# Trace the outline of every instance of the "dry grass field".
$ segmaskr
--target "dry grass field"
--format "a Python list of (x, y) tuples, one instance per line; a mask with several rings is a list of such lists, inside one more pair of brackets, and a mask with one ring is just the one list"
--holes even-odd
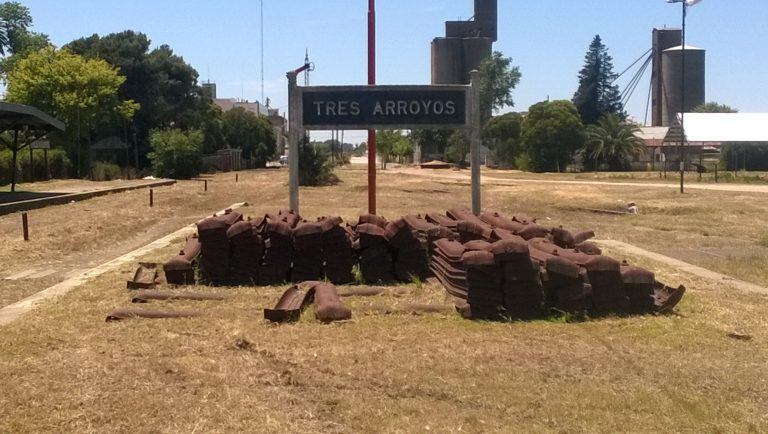
[[(546, 179), (590, 181), (631, 182), (638, 181), (656, 183), (679, 183), (679, 171), (670, 170), (665, 173), (658, 168), (653, 171), (619, 172), (592, 172), (570, 173), (546, 173)], [(726, 184), (768, 184), (768, 173), (757, 171), (724, 171), (720, 168), (717, 177), (717, 183)], [(716, 177), (714, 171), (711, 171), (700, 175), (694, 171), (687, 171), (685, 177), (685, 182), (693, 185), (702, 184), (716, 184)], [(525, 172), (510, 170), (494, 170), (488, 172), (494, 176), (514, 178), (537, 178), (542, 175)]]
[[(283, 288), (188, 288), (230, 295), (224, 302), (156, 302), (146, 307), (203, 310), (204, 318), (104, 323), (108, 310), (131, 305), (125, 282), (135, 267), (130, 263), (38, 308), (0, 331), (0, 432), (74, 431), (79, 432), (225, 432), (240, 431), (341, 432), (400, 431), (525, 432), (614, 432), (618, 431), (761, 432), (768, 430), (768, 296), (739, 293), (723, 283), (696, 278), (662, 264), (620, 256), (656, 272), (660, 280), (690, 288), (676, 315), (599, 319), (577, 323), (554, 320), (502, 324), (465, 321), (452, 312), (443, 290), (430, 283), (388, 289), (381, 296), (344, 299), (353, 312), (353, 320), (326, 326), (315, 322), (310, 306), (298, 324), (277, 326), (264, 323), (261, 309), (273, 306)], [(521, 212), (538, 217), (546, 224), (595, 229), (599, 238), (618, 239), (760, 284), (767, 282), (764, 215), (768, 206), (762, 195), (702, 191), (681, 196), (673, 191), (606, 186), (513, 185), (489, 182), (484, 189), (485, 207), (505, 213)], [(101, 263), (230, 204), (248, 200), (245, 215), (258, 215), (285, 206), (285, 172), (246, 172), (235, 185), (232, 174), (216, 175), (205, 194), (200, 183), (188, 182), (156, 190), (156, 207), (147, 208), (147, 191), (137, 191), (31, 212), (33, 242), (18, 242), (18, 215), (0, 217), (0, 261), (17, 271), (40, 263), (63, 267)], [(380, 176), (379, 208), (384, 216), (439, 210), (466, 203), (469, 187), (466, 182), (384, 172)], [(308, 218), (334, 213), (349, 219), (365, 210), (365, 172), (355, 168), (338, 171), (342, 182), (332, 187), (302, 189), (301, 211)], [(41, 290), (50, 282), (0, 280), (0, 302)], [(583, 209), (616, 207), (629, 199), (640, 204), (640, 216), (603, 216)], [(407, 312), (413, 302), (443, 305), (446, 310), (422, 315)], [(148, 261), (164, 262), (179, 246), (171, 246), (144, 257)], [(699, 250), (729, 257), (728, 261), (690, 253)]]

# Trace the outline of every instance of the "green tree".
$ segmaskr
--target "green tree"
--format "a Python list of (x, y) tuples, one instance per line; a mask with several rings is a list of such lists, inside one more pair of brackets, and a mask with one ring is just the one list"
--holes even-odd
[(352, 152), (352, 156), (357, 157), (363, 157), (367, 152), (367, 142), (363, 142), (353, 148)]
[(39, 50), (50, 45), (48, 36), (43, 34), (30, 31), (29, 28), (32, 26), (33, 20), (29, 9), (18, 2), (13, 1), (0, 3), (0, 54), (8, 56), (0, 60), (0, 73), (5, 74), (9, 71), (18, 60), (31, 52)]
[(299, 143), (299, 184), (302, 186), (317, 186), (330, 185), (338, 182), (338, 178), (333, 174), (333, 165), (326, 154), (320, 152), (313, 146), (306, 135), (303, 140)]
[(241, 107), (237, 107), (224, 113), (223, 118), (223, 125), (225, 141), (230, 148), (243, 150), (243, 157), (251, 161), (254, 167), (266, 167), (266, 163), (276, 157), (277, 149), (275, 135), (270, 123), (266, 118), (259, 116)]
[(19, 41), (22, 35), (26, 33), (32, 24), (33, 20), (29, 9), (18, 2), (13, 1), (0, 3), (0, 53), (2, 55), (15, 53), (19, 47)]
[(470, 143), (463, 130), (456, 130), (449, 136), (445, 154), (446, 161), (457, 165), (460, 167), (466, 167), (466, 157), (470, 150)]
[(591, 167), (598, 171), (602, 163), (607, 163), (610, 170), (620, 171), (628, 169), (632, 157), (643, 153), (645, 149), (644, 141), (637, 135), (640, 131), (638, 126), (625, 120), (613, 113), (608, 113), (595, 124), (587, 126), (585, 145), (583, 152), (585, 159), (591, 162)]
[(412, 155), (412, 145), (409, 139), (399, 130), (384, 130), (377, 132), (376, 153), (380, 156), (382, 169), (386, 169), (386, 166), (392, 156), (405, 156), (408, 152), (409, 148)]
[(716, 102), (708, 102), (697, 106), (692, 109), (692, 112), (697, 113), (738, 113), (738, 110), (729, 106), (724, 104), (720, 104)]
[(397, 159), (398, 163), (402, 164), (410, 161), (413, 155), (414, 150), (412, 141), (405, 135), (402, 140), (398, 140), (394, 145), (391, 153), (393, 157)]
[(768, 143), (762, 142), (728, 142), (721, 144), (720, 161), (722, 165), (726, 170), (733, 171), (743, 170), (748, 171), (764, 171), (768, 170)]
[(522, 137), (525, 150), (530, 159), (531, 169), (537, 172), (555, 171), (560, 172), (571, 162), (576, 151), (582, 148), (584, 141), (584, 128), (576, 108), (570, 101), (558, 100), (541, 102), (532, 106), (522, 125)]
[(515, 166), (515, 161), (523, 151), (521, 137), (523, 117), (517, 113), (509, 113), (491, 118), (485, 125), (483, 131), (483, 138), (485, 142), (494, 153), (500, 165), (506, 167), (511, 167)]
[(76, 165), (78, 176), (85, 165), (81, 155), (83, 138), (90, 137), (91, 131), (100, 121), (117, 116), (129, 120), (139, 106), (131, 100), (121, 100), (118, 95), (118, 89), (125, 79), (113, 68), (103, 60), (87, 59), (64, 50), (56, 50), (50, 47), (28, 55), (19, 61), (8, 75), (7, 101), (30, 105), (50, 114), (64, 122), (67, 127), (65, 137), (69, 139), (69, 149), (76, 157)]
[(505, 107), (510, 107), (514, 106), (514, 101), (512, 96), (512, 92), (520, 82), (521, 74), (518, 66), (513, 66), (511, 58), (505, 57), (501, 52), (494, 52), (492, 56), (482, 61), (478, 69), (480, 76), (480, 102), (483, 114), (482, 117), (483, 122), (490, 118), (492, 113), (496, 112)]
[[(145, 34), (130, 30), (101, 36), (96, 34), (70, 42), (66, 48), (85, 57), (102, 59), (118, 69), (127, 78), (120, 88), (120, 96), (124, 99), (130, 99), (139, 103), (141, 108), (137, 112), (131, 127), (139, 147), (139, 153), (142, 160), (148, 149), (149, 132), (154, 129), (177, 128), (188, 129), (193, 128), (202, 130), (205, 135), (205, 150), (214, 150), (224, 146), (212, 100), (206, 96), (198, 85), (198, 73), (168, 46), (164, 45), (150, 51), (151, 42)], [(110, 126), (113, 131), (103, 133), (111, 135), (124, 131), (124, 123), (115, 123)]]
[(617, 77), (613, 70), (612, 59), (608, 52), (599, 35), (596, 35), (591, 43), (585, 58), (585, 64), (579, 74), (579, 86), (573, 98), (573, 102), (577, 108), (582, 120), (585, 125), (596, 123), (600, 118), (609, 113), (613, 113), (625, 117), (624, 111), (618, 86), (613, 84)]
[(152, 149), (148, 156), (151, 162), (152, 168), (156, 176), (175, 179), (188, 179), (199, 175), (202, 168), (202, 156), (203, 134), (197, 130), (184, 131), (177, 129), (170, 129), (166, 130), (154, 130), (150, 136), (150, 142)]
[(421, 149), (422, 158), (431, 155), (440, 155), (436, 158), (444, 158), (445, 152), (448, 145), (448, 141), (454, 130), (438, 129), (425, 129), (423, 130), (415, 130), (411, 132), (411, 140), (413, 144)]
[(200, 118), (198, 124), (200, 129), (204, 136), (203, 151), (204, 154), (211, 154), (226, 147), (227, 141), (225, 134), (225, 129), (223, 112), (220, 107), (213, 104), (207, 104), (197, 112)]

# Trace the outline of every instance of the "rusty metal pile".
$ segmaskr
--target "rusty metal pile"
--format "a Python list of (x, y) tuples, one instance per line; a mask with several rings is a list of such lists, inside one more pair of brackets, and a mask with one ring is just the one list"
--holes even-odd
[(334, 285), (326, 282), (312, 281), (307, 281), (291, 287), (284, 292), (274, 308), (270, 309), (264, 309), (264, 316), (267, 320), (280, 323), (298, 321), (302, 312), (310, 303), (314, 303), (315, 317), (320, 321), (326, 323), (347, 320), (353, 316), (351, 310), (344, 305)]
[(451, 210), (446, 214), (456, 222), (458, 241), (445, 239), (437, 241), (431, 264), (431, 271), (457, 300), (457, 308), (465, 317), (480, 319), (520, 318), (527, 319), (540, 317), (553, 309), (563, 312), (582, 314), (639, 314), (670, 311), (682, 299), (685, 289), (681, 287), (674, 289), (657, 282), (652, 272), (617, 261), (604, 255), (596, 245), (587, 241), (595, 235), (592, 231), (573, 233), (562, 228), (545, 228), (526, 216), (505, 217), (495, 213), (487, 213), (476, 216), (464, 210)]
[(409, 215), (392, 221), (373, 215), (362, 215), (355, 223), (344, 225), (340, 217), (326, 217), (310, 222), (291, 212), (282, 212), (250, 220), (235, 212), (198, 221), (198, 237), (189, 238), (183, 250), (164, 265), (169, 284), (193, 284), (196, 275), (202, 283), (217, 285), (273, 285), (327, 280), (335, 285), (353, 283), (355, 265), (359, 269), (360, 280), (366, 283), (408, 282), (435, 277), (455, 300), (456, 308), (464, 317), (478, 319), (533, 319), (557, 311), (580, 314), (638, 314), (670, 311), (682, 298), (685, 288), (669, 288), (657, 282), (652, 272), (617, 261), (602, 254), (597, 245), (588, 241), (595, 234), (590, 231), (574, 233), (565, 229), (544, 227), (525, 215), (503, 216), (497, 213), (486, 213), (476, 216), (465, 209), (453, 209), (444, 214), (429, 213), (424, 216)]

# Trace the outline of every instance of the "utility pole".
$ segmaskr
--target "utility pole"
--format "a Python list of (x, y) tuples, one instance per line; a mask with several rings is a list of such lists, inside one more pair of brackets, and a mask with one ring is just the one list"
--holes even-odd
[(260, 0), (260, 16), (261, 46), (261, 98), (260, 102), (264, 103), (265, 99), (264, 88), (265, 73), (264, 75), (264, 9), (263, 0)]
[(681, 98), (680, 117), (681, 137), (679, 149), (680, 163), (680, 191), (684, 194), (684, 180), (686, 156), (685, 157), (686, 149), (685, 114), (686, 73), (687, 66), (686, 63), (686, 29), (687, 11), (688, 7), (698, 3), (702, 0), (667, 0), (667, 3), (682, 3), (682, 35), (681, 58), (682, 65), (681, 80)]
[(681, 82), (681, 119), (680, 121), (682, 134), (681, 139), (681, 147), (680, 156), (681, 160), (680, 169), (680, 193), (684, 194), (685, 163), (686, 161), (685, 154), (686, 142), (685, 119), (685, 105), (686, 83), (686, 71), (687, 67), (686, 62), (686, 26), (687, 10), (688, 4), (687, 0), (682, 0), (682, 50), (681, 55), (682, 65)]

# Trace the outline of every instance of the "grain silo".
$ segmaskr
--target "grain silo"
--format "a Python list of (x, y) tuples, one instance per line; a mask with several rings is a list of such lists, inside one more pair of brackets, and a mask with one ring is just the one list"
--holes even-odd
[(667, 125), (663, 117), (662, 103), (663, 97), (662, 79), (663, 63), (663, 54), (664, 50), (681, 45), (682, 41), (682, 30), (673, 28), (654, 28), (652, 35), (652, 94), (652, 116), (651, 118), (652, 126), (663, 126)]
[[(691, 112), (694, 107), (705, 103), (705, 50), (686, 45), (685, 50), (680, 46), (670, 48), (663, 51), (662, 70), (662, 106), (664, 127), (672, 124), (678, 113), (685, 112)], [(685, 76), (685, 89), (683, 89), (683, 72)], [(683, 66), (683, 57), (685, 62)]]
[(459, 38), (435, 38), (432, 43), (432, 59), (431, 63), (432, 67), (432, 84), (453, 84), (464, 82), (463, 69), (463, 41)]
[(464, 21), (446, 21), (446, 36), (433, 39), (432, 45), (432, 84), (469, 84), (469, 72), (478, 68), (483, 60), (491, 56), (493, 44), (497, 39), (498, 33), (498, 7), (497, 0), (474, 0), (475, 13), (472, 20)]

